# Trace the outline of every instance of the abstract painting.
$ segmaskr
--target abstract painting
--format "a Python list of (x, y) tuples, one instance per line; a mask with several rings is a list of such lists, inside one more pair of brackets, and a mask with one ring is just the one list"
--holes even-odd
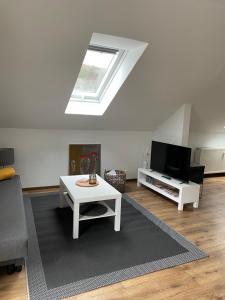
[(101, 175), (101, 145), (99, 144), (70, 144), (69, 147), (69, 175), (91, 174), (94, 173)]

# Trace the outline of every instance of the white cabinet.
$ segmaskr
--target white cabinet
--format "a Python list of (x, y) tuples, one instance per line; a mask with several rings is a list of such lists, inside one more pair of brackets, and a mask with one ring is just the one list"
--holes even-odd
[(197, 148), (195, 151), (195, 158), (194, 156), (195, 163), (202, 165), (205, 165), (205, 174), (216, 173), (221, 173), (225, 172), (225, 148)]
[(141, 184), (161, 194), (178, 203), (178, 210), (183, 210), (183, 205), (187, 203), (193, 203), (193, 208), (198, 208), (199, 199), (200, 185), (193, 182), (185, 183), (179, 180), (173, 178), (169, 179), (165, 178), (163, 174), (148, 169), (138, 168), (138, 178), (137, 185), (140, 186)]

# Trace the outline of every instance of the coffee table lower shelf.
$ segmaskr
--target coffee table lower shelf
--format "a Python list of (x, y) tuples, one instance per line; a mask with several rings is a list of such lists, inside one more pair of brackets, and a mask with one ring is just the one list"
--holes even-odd
[(109, 217), (115, 216), (115, 211), (111, 208), (109, 207), (105, 201), (100, 201), (102, 202), (96, 202), (96, 204), (99, 204), (105, 206), (107, 210), (106, 212), (102, 214), (97, 216), (93, 216), (83, 215), (80, 214), (79, 221), (82, 221), (92, 219), (96, 219), (100, 218)]
[[(99, 204), (105, 206), (107, 210), (105, 213), (95, 216), (85, 215), (79, 214), (79, 222), (82, 221), (94, 219), (109, 217), (116, 217), (116, 211), (113, 210), (106, 202), (107, 201), (96, 201), (96, 204)], [(63, 192), (63, 195), (66, 201), (72, 209), (73, 211), (74, 209), (74, 204), (69, 195), (67, 192)], [(120, 229), (120, 217), (119, 220), (118, 224), (117, 226), (115, 221), (115, 231), (119, 231)], [(119, 208), (119, 217), (120, 215), (120, 206)], [(74, 238), (78, 238), (78, 234), (77, 236), (74, 236)]]

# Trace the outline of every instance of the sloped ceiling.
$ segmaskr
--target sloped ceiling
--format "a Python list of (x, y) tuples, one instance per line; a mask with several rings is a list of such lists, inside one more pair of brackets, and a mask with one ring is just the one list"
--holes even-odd
[[(65, 129), (140, 130), (152, 130), (183, 104), (188, 102), (193, 104), (192, 131), (224, 131), (225, 121), (225, 1), (217, 0), (74, 0), (0, 0), (0, 127), (48, 128)], [(149, 46), (110, 106), (102, 117), (69, 115), (63, 115), (78, 74), (88, 44), (93, 32), (115, 35), (135, 39), (149, 43)]]

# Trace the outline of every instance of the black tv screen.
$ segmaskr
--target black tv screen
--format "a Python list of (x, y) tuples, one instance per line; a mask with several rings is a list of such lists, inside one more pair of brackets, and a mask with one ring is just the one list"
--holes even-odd
[(170, 144), (154, 141), (152, 141), (151, 156), (150, 168), (155, 171), (162, 173), (171, 177), (187, 182), (189, 181), (190, 162), (191, 156), (191, 148)]

